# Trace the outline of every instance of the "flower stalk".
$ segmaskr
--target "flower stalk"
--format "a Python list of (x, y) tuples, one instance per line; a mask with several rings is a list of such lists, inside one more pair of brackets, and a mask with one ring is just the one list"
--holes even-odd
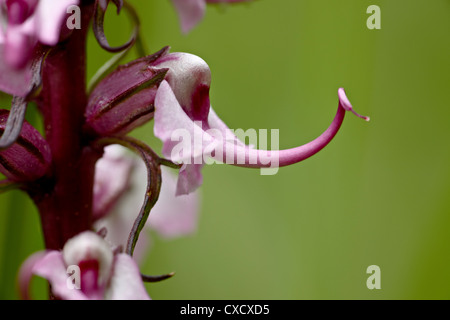
[(81, 29), (73, 31), (72, 35), (65, 41), (54, 47), (45, 60), (42, 77), (43, 86), (38, 103), (39, 108), (43, 114), (46, 139), (50, 146), (53, 158), (52, 169), (54, 182), (48, 190), (44, 190), (41, 194), (34, 194), (33, 198), (40, 212), (46, 245), (48, 249), (61, 249), (67, 240), (81, 232), (90, 229), (92, 224), (92, 195), (95, 163), (101, 155), (90, 147), (83, 139), (82, 131), (85, 108), (87, 104), (86, 83), (86, 41), (88, 26), (92, 17), (94, 8), (93, 3), (84, 1), (81, 5)]

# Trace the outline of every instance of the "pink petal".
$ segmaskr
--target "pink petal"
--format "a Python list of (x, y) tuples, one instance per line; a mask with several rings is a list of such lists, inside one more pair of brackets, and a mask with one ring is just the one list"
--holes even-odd
[[(146, 227), (154, 230), (164, 237), (171, 238), (190, 234), (196, 230), (199, 209), (200, 197), (199, 192), (195, 192), (188, 195), (176, 196), (177, 178), (168, 168), (162, 166), (162, 186), (160, 195), (155, 207), (151, 210)], [(145, 178), (147, 170), (143, 162), (124, 148), (120, 146), (115, 146), (116, 150), (122, 149), (122, 157), (132, 160), (134, 164), (130, 180), (129, 189), (122, 195), (117, 203), (111, 211), (102, 219), (96, 223), (96, 230), (106, 226), (107, 232), (106, 239), (112, 243), (125, 246), (129, 233), (143, 202), (147, 182)], [(134, 254), (134, 258), (138, 261), (142, 259), (148, 249), (150, 240), (146, 232), (141, 232)]]
[[(203, 154), (205, 147), (214, 148), (217, 141), (210, 135), (203, 130), (201, 122), (195, 122), (189, 118), (178, 102), (171, 88), (167, 82), (163, 81), (158, 90), (155, 100), (154, 133), (163, 143), (163, 154), (174, 162), (181, 163), (185, 165), (179, 176), (179, 180), (177, 190), (178, 195), (191, 193), (202, 184), (202, 176), (200, 172)], [(181, 153), (176, 151), (180, 145), (185, 145), (186, 148), (181, 147)]]
[(21, 266), (18, 273), (19, 291), (21, 298), (25, 300), (30, 300), (29, 289), (30, 283), (33, 276), (33, 269), (36, 263), (43, 259), (46, 255), (46, 251), (40, 251), (33, 254), (29, 257), (26, 260)]
[(61, 299), (66, 300), (84, 300), (88, 298), (79, 290), (70, 288), (67, 284), (69, 277), (63, 258), (62, 253), (58, 251), (49, 251), (46, 255), (35, 264), (33, 268), (33, 273), (42, 277), (48, 280), (51, 285), (52, 291), (55, 296)]
[[(127, 183), (127, 187), (107, 213), (99, 220), (95, 224), (96, 229), (106, 228), (107, 232), (105, 239), (115, 245), (124, 247), (127, 242), (129, 234), (143, 203), (147, 184), (146, 175), (146, 168), (142, 161), (124, 147), (117, 145), (113, 145), (107, 148), (113, 148), (114, 154), (124, 162), (129, 162), (132, 166)], [(143, 256), (149, 244), (149, 240), (143, 231), (140, 236), (134, 252), (134, 257), (139, 261)], [(114, 179), (116, 179), (115, 171), (110, 171), (110, 175)]]
[(201, 173), (202, 167), (203, 169), (203, 164), (186, 164), (179, 172), (177, 185), (176, 192), (176, 196), (187, 195), (195, 191), (202, 185), (203, 181), (203, 177)]
[(173, 3), (178, 13), (181, 24), (181, 28), (183, 33), (187, 33), (200, 22), (203, 18), (205, 13), (206, 5), (205, 0), (172, 0)]
[(94, 187), (94, 192), (93, 215), (95, 220), (103, 217), (114, 207), (121, 195), (125, 193), (129, 186), (129, 180), (134, 162), (132, 158), (130, 157), (123, 156), (123, 150), (120, 146), (112, 145), (105, 148), (105, 152), (102, 158), (97, 162), (96, 167)]
[[(41, 43), (52, 46), (58, 43), (61, 31), (61, 28), (65, 22), (65, 18), (67, 17), (67, 8), (73, 5), (79, 5), (79, 0), (40, 0), (35, 13), (35, 31), (38, 39)], [(89, 26), (81, 26), (85, 28)]]
[(32, 79), (32, 75), (30, 67), (30, 64), (23, 68), (17, 69), (8, 64), (4, 58), (5, 52), (5, 44), (1, 45), (0, 43), (0, 90), (11, 95), (14, 95), (24, 97), (29, 91), (30, 86)]
[(32, 52), (34, 47), (36, 43), (33, 38), (28, 35), (23, 33), (20, 26), (10, 25), (8, 29), (6, 36), (3, 55), (2, 57), (8, 65), (17, 70), (24, 68), (28, 63), (32, 56)]
[[(166, 238), (173, 238), (188, 235), (193, 233), (197, 230), (200, 201), (200, 195), (198, 191), (188, 194), (176, 195), (174, 190), (179, 190), (176, 175), (171, 172), (168, 168), (162, 167), (162, 182), (161, 193), (157, 203), (151, 211), (147, 225), (158, 232), (162, 236)], [(198, 170), (196, 174), (200, 174), (201, 165), (193, 165), (194, 170)], [(195, 177), (194, 181), (198, 181), (198, 177)], [(181, 172), (180, 175), (185, 173)]]
[[(2, 27), (0, 27), (0, 44), (1, 46), (4, 42), (5, 41), (5, 37), (4, 32)], [(1, 3), (0, 1), (0, 5), (1, 7)]]
[(108, 288), (107, 289), (105, 298), (108, 300), (151, 300), (144, 286), (138, 266), (131, 256), (122, 253), (115, 256), (114, 267), (112, 277)]

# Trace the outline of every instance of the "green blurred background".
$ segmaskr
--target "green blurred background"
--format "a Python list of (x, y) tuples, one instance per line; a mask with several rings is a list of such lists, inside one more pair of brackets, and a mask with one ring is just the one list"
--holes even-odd
[[(141, 16), (144, 39), (152, 52), (168, 44), (175, 51), (191, 52), (204, 58), (211, 67), (213, 78), (211, 98), (214, 109), (230, 128), (280, 129), (280, 148), (298, 146), (318, 136), (331, 122), (337, 107), (337, 89), (344, 86), (355, 110), (372, 118), (368, 123), (349, 114), (335, 140), (323, 151), (303, 163), (283, 168), (275, 176), (260, 176), (259, 171), (223, 165), (207, 166), (204, 171), (203, 200), (197, 233), (192, 236), (169, 241), (153, 236), (154, 244), (142, 268), (143, 273), (156, 274), (177, 271), (175, 278), (147, 287), (153, 299), (450, 299), (450, 107), (450, 0), (399, 0), (393, 1), (339, 0), (260, 0), (250, 4), (227, 6), (209, 6), (204, 21), (188, 35), (181, 34), (176, 13), (169, 0), (132, 0)], [(16, 271), (27, 255), (43, 248), (38, 216), (32, 202), (21, 192), (12, 192), (0, 196), (0, 299), (17, 299)], [(111, 44), (117, 44), (127, 39), (130, 29), (125, 16), (118, 17), (109, 12), (106, 29)], [(99, 48), (91, 37), (89, 44), (89, 75), (93, 74), (109, 56)], [(373, 3), (381, 7), (381, 30), (368, 30), (366, 8)], [(381, 290), (368, 290), (366, 268), (377, 264), (381, 269)], [(152, 135), (152, 123), (133, 133), (159, 150), (161, 145)], [(36, 298), (45, 298), (45, 282), (37, 278), (33, 283), (33, 292)], [(38, 116), (30, 109), (28, 116), (31, 121)]]

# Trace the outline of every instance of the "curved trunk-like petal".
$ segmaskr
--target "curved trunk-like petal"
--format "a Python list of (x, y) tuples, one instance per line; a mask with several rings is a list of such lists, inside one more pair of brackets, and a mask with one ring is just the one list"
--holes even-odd
[[(269, 167), (276, 168), (298, 163), (314, 155), (324, 148), (335, 136), (341, 127), (346, 111), (350, 111), (362, 118), (368, 121), (368, 117), (361, 116), (354, 111), (345, 93), (344, 89), (340, 88), (338, 92), (339, 100), (338, 108), (335, 116), (329, 127), (318, 137), (312, 141), (299, 147), (283, 150), (274, 150), (270, 151), (253, 149), (253, 148), (238, 146), (228, 141), (224, 141), (224, 149), (223, 158), (217, 158), (221, 161), (238, 166), (254, 168), (262, 168)], [(232, 152), (232, 157), (228, 154)], [(243, 158), (245, 161), (241, 162)]]
[(62, 252), (57, 251), (49, 251), (44, 257), (35, 263), (33, 269), (32, 268), (33, 273), (48, 280), (51, 285), (52, 292), (57, 298), (65, 300), (85, 300), (88, 298), (81, 291), (74, 288), (70, 288), (67, 284), (69, 277), (67, 273), (67, 267), (64, 261)]
[[(198, 215), (200, 208), (200, 196), (199, 192), (188, 193), (179, 191), (188, 191), (180, 188), (180, 178), (177, 179), (176, 175), (169, 171), (170, 169), (162, 167), (162, 184), (161, 193), (158, 201), (151, 213), (149, 218), (148, 225), (150, 228), (158, 232), (158, 234), (165, 238), (173, 238), (188, 235), (194, 233), (197, 229), (198, 219)], [(184, 171), (179, 175), (188, 174), (194, 175), (193, 181), (199, 181), (197, 175), (201, 175), (201, 169), (202, 165), (193, 165), (194, 174)]]
[(5, 54), (5, 45), (0, 44), (0, 90), (4, 92), (12, 95), (24, 97), (29, 93), (29, 85), (32, 81), (33, 75), (31, 68), (31, 62), (26, 68), (16, 69), (9, 64), (3, 58)]
[(29, 257), (26, 260), (21, 266), (18, 273), (18, 277), (19, 293), (21, 298), (25, 300), (31, 299), (29, 291), (31, 280), (34, 274), (33, 271), (34, 266), (45, 257), (47, 253), (44, 251), (40, 251), (33, 254)]
[(96, 167), (94, 189), (93, 214), (94, 220), (98, 220), (108, 214), (116, 204), (122, 195), (126, 192), (129, 187), (129, 180), (134, 164), (133, 158), (123, 156), (121, 149), (117, 150), (116, 146), (107, 146), (105, 150), (103, 157), (97, 162)]
[(211, 108), (207, 123), (192, 120), (180, 105), (169, 84), (163, 80), (155, 98), (155, 117), (154, 134), (163, 141), (163, 154), (175, 162), (184, 164), (178, 180), (177, 194), (186, 194), (196, 189), (202, 182), (202, 177), (200, 172), (201, 166), (205, 163), (210, 163), (209, 157), (222, 163), (251, 168), (278, 168), (300, 162), (312, 156), (324, 148), (335, 136), (343, 121), (347, 110), (368, 121), (370, 119), (355, 113), (342, 87), (338, 91), (339, 103), (336, 115), (330, 126), (316, 139), (302, 146), (285, 150), (259, 150), (243, 144), (217, 116)]

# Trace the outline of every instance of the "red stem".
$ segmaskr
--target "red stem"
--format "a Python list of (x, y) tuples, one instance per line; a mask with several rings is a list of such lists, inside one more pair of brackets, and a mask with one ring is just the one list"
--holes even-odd
[(53, 171), (54, 183), (42, 194), (33, 197), (40, 212), (45, 242), (47, 249), (61, 249), (68, 239), (81, 232), (91, 228), (92, 222), (92, 211), (93, 187), (95, 163), (100, 156), (89, 147), (83, 144), (82, 127), (84, 123), (84, 114), (87, 103), (86, 84), (86, 37), (90, 21), (93, 15), (93, 4), (82, 3), (81, 10), (82, 14), (81, 29), (75, 30), (67, 40), (57, 45), (46, 58), (43, 70), (43, 89), (38, 103), (44, 119), (46, 138), (51, 148), (53, 160)]

